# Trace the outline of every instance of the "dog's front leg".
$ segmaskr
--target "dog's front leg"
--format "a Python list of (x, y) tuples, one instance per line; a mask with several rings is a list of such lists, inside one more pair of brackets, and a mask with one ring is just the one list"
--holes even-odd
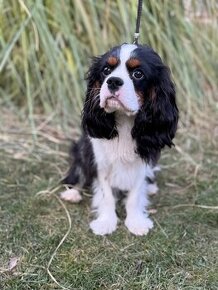
[(97, 219), (93, 220), (90, 224), (90, 227), (95, 234), (98, 235), (103, 235), (110, 234), (114, 231), (116, 230), (117, 224), (117, 216), (115, 210), (116, 204), (115, 199), (113, 195), (112, 188), (111, 188), (107, 179), (107, 175), (104, 173), (100, 173), (98, 179), (96, 179), (93, 185), (93, 189), (94, 195), (92, 203), (92, 208), (96, 211), (97, 215)]
[(126, 204), (126, 211), (127, 215), (126, 217), (125, 224), (129, 231), (134, 234), (137, 235), (146, 235), (151, 228), (153, 227), (153, 223), (146, 212), (146, 206), (148, 205), (147, 194), (147, 183), (143, 180), (141, 183), (129, 192), (127, 197)]

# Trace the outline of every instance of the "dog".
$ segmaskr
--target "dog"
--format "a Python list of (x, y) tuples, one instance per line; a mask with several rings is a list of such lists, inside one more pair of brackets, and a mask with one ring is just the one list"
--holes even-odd
[(125, 225), (130, 232), (135, 235), (146, 235), (153, 226), (153, 222), (148, 216), (146, 209), (148, 205), (148, 195), (150, 191), (156, 192), (157, 188), (154, 181), (156, 166), (162, 149), (166, 146), (171, 147), (176, 132), (179, 114), (177, 109), (175, 87), (171, 77), (169, 68), (164, 65), (159, 55), (148, 45), (124, 44), (111, 49), (99, 57), (94, 57), (90, 68), (87, 74), (87, 89), (82, 116), (82, 123), (83, 133), (81, 139), (73, 146), (71, 154), (72, 162), (70, 169), (62, 183), (69, 185), (68, 189), (61, 193), (61, 198), (73, 202), (79, 202), (82, 198), (78, 188), (91, 188), (93, 193), (92, 206), (96, 213), (96, 217), (90, 224), (91, 230), (97, 235), (105, 235), (110, 234), (116, 230), (118, 222), (116, 211), (116, 202), (119, 191), (125, 198), (125, 206), (126, 212)]

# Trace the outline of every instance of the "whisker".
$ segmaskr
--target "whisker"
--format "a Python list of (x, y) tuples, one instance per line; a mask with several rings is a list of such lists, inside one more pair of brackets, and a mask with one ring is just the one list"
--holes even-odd
[(100, 94), (96, 95), (92, 100), (91, 106), (90, 110), (91, 112), (95, 110), (94, 109), (99, 101), (100, 95)]
[(94, 98), (92, 98), (92, 97), (84, 102), (84, 104), (87, 104), (92, 101), (96, 99), (95, 98), (96, 98), (101, 95), (98, 94), (94, 96)]

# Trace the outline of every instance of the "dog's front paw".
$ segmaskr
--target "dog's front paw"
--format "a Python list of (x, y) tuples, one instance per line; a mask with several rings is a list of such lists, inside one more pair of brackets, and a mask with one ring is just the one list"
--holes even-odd
[(135, 235), (137, 235), (141, 236), (146, 235), (149, 231), (149, 230), (153, 228), (153, 223), (151, 219), (147, 217), (143, 214), (139, 214), (135, 215), (127, 216), (126, 221), (125, 219), (125, 224), (129, 231)]
[(117, 224), (117, 219), (116, 215), (112, 216), (100, 216), (95, 220), (94, 220), (90, 223), (90, 227), (94, 234), (99, 235), (105, 235), (110, 234), (116, 230)]

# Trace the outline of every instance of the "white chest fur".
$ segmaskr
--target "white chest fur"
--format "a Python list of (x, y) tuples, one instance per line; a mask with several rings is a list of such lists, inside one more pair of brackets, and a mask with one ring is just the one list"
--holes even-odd
[(131, 190), (134, 186), (138, 179), (145, 178), (146, 170), (146, 166), (140, 158), (135, 152), (136, 146), (135, 142), (132, 138), (131, 134), (131, 130), (133, 126), (134, 119), (126, 116), (121, 116), (117, 118), (117, 127), (119, 136), (111, 140), (99, 139), (92, 138), (91, 140), (93, 147), (95, 158), (97, 165), (98, 172), (105, 173), (105, 176), (108, 180), (111, 187), (118, 188), (122, 190)]

